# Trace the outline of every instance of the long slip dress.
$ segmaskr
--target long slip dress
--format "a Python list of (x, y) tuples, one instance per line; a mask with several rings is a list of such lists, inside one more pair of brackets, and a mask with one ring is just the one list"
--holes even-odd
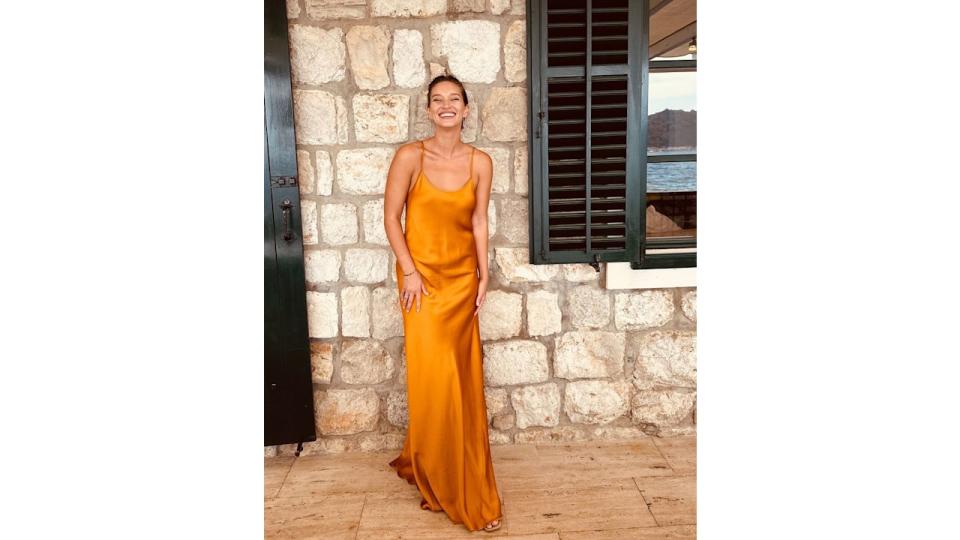
[[(443, 510), (454, 523), (462, 523), (471, 531), (482, 529), (488, 523), (501, 517), (501, 502), (496, 485), (489, 445), (478, 316), (474, 316), (479, 279), (476, 248), (471, 219), (476, 200), (472, 149), (468, 179), (456, 190), (444, 190), (431, 183), (423, 171), (424, 146), (421, 140), (420, 172), (407, 194), (405, 226), (406, 243), (429, 296), (421, 294), (421, 309), (402, 310), (407, 364), (408, 429), (401, 454), (389, 463), (400, 477), (417, 486), (422, 497), (421, 506), (434, 511)], [(403, 272), (398, 262), (396, 266), (398, 284), (402, 292)]]

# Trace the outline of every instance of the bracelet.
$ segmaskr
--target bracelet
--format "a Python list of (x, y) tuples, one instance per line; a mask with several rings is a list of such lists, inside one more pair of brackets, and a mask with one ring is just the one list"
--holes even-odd
[(403, 274), (405, 277), (411, 275), (417, 271), (416, 268), (408, 274)]

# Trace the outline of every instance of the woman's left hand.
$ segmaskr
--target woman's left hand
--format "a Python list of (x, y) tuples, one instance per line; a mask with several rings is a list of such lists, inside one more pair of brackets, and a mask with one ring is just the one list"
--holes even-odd
[(489, 278), (485, 279), (480, 279), (478, 286), (478, 292), (476, 302), (476, 309), (474, 313), (474, 317), (477, 316), (484, 301), (487, 287), (488, 286)]

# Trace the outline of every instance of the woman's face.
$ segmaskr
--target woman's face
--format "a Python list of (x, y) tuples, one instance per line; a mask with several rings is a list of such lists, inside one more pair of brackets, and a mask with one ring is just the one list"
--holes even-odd
[(460, 127), (462, 121), (468, 116), (469, 108), (463, 101), (463, 96), (459, 86), (452, 82), (444, 81), (435, 85), (431, 91), (428, 109), (428, 115), (438, 127)]

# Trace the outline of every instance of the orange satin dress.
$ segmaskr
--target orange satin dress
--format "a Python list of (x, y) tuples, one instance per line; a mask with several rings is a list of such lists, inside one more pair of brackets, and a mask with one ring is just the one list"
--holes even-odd
[[(422, 497), (421, 506), (434, 511), (443, 510), (454, 523), (463, 523), (470, 531), (478, 530), (502, 516), (489, 447), (479, 323), (474, 314), (479, 282), (477, 254), (471, 219), (476, 200), (472, 149), (468, 179), (457, 190), (445, 190), (433, 185), (423, 172), (424, 147), (421, 141), (420, 172), (406, 196), (405, 241), (429, 295), (421, 295), (421, 309), (402, 310), (403, 316), (407, 369), (408, 428), (401, 454), (389, 463), (400, 477), (417, 486)], [(403, 270), (396, 263), (397, 280), (402, 292)]]

